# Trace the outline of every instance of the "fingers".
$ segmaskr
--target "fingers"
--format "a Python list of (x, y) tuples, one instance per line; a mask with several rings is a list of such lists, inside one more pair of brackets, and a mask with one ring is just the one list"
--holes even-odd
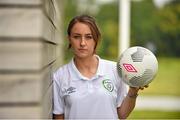
[(143, 87), (138, 88), (142, 90), (145, 88)]
[(148, 88), (149, 86), (150, 85), (146, 85), (142, 87), (139, 87), (139, 89), (144, 90), (144, 88)]
[(150, 85), (146, 85), (142, 87), (132, 87), (130, 86), (131, 89), (137, 90), (141, 89), (139, 90), (144, 90), (144, 88), (148, 88), (149, 86)]

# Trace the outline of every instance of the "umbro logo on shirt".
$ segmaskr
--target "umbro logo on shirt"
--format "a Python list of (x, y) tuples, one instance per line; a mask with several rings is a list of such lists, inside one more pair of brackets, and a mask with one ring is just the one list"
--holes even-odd
[(72, 92), (76, 92), (76, 88), (74, 87), (68, 87), (70, 88), (66, 89), (66, 93), (69, 94), (74, 93)]

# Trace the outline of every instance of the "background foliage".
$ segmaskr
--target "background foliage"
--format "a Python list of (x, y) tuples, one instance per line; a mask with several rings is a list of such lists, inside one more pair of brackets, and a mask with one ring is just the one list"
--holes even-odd
[[(146, 47), (154, 52), (158, 57), (161, 56), (170, 57), (168, 56), (175, 57), (180, 57), (180, 0), (173, 0), (164, 6), (160, 8), (155, 6), (154, 2), (151, 0), (142, 0), (139, 2), (131, 1), (131, 46), (137, 45)], [(102, 2), (104, 3), (99, 3), (95, 0), (88, 1), (88, 0), (73, 0), (65, 0), (64, 26), (64, 30), (66, 30), (68, 23), (72, 17), (76, 15), (83, 14), (87, 14), (91, 15), (95, 17), (99, 26), (101, 30), (102, 36), (102, 40), (101, 44), (98, 49), (98, 53), (101, 57), (106, 58), (112, 60), (116, 60), (118, 56), (118, 17), (118, 0), (113, 1), (108, 3)], [(68, 60), (72, 55), (67, 56), (66, 54), (65, 59)], [(80, 10), (81, 6), (85, 6), (86, 7)], [(65, 49), (68, 54), (67, 48), (67, 44)], [(66, 31), (65, 32), (66, 35)]]
[(163, 8), (159, 8), (155, 6), (153, 2), (150, 0), (144, 0), (141, 2), (132, 2), (132, 21), (131, 25), (132, 25), (131, 33), (132, 45), (141, 45), (147, 47), (147, 45), (151, 43), (151, 45), (153, 45), (155, 50), (153, 50), (157, 55), (158, 56), (163, 56), (180, 57), (180, 1), (178, 0), (174, 0), (168, 4), (166, 4)]

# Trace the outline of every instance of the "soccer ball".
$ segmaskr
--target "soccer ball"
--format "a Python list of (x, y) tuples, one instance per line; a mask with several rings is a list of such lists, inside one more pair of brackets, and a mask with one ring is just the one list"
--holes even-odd
[(158, 62), (154, 54), (149, 50), (143, 47), (137, 46), (133, 47), (131, 47), (124, 51), (121, 55), (119, 59), (118, 58), (117, 67), (118, 73), (122, 80), (127, 84), (132, 87), (142, 87), (149, 84), (154, 78), (157, 73), (158, 69)]

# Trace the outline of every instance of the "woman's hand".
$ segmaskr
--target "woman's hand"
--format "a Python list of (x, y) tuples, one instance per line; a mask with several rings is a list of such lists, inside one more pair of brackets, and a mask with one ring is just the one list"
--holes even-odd
[(143, 89), (148, 87), (148, 85), (143, 86), (145, 87), (130, 87), (132, 86), (129, 87), (128, 96), (132, 98), (136, 98), (138, 95), (138, 91), (141, 90), (145, 90)]
[(148, 88), (149, 86), (150, 85), (146, 85), (143, 87), (139, 87), (140, 90), (143, 90), (144, 88)]
[(144, 90), (144, 88), (148, 88), (149, 85), (146, 85), (142, 87), (131, 87), (130, 85), (130, 89), (132, 89), (132, 91), (137, 91), (138, 92), (140, 90)]

